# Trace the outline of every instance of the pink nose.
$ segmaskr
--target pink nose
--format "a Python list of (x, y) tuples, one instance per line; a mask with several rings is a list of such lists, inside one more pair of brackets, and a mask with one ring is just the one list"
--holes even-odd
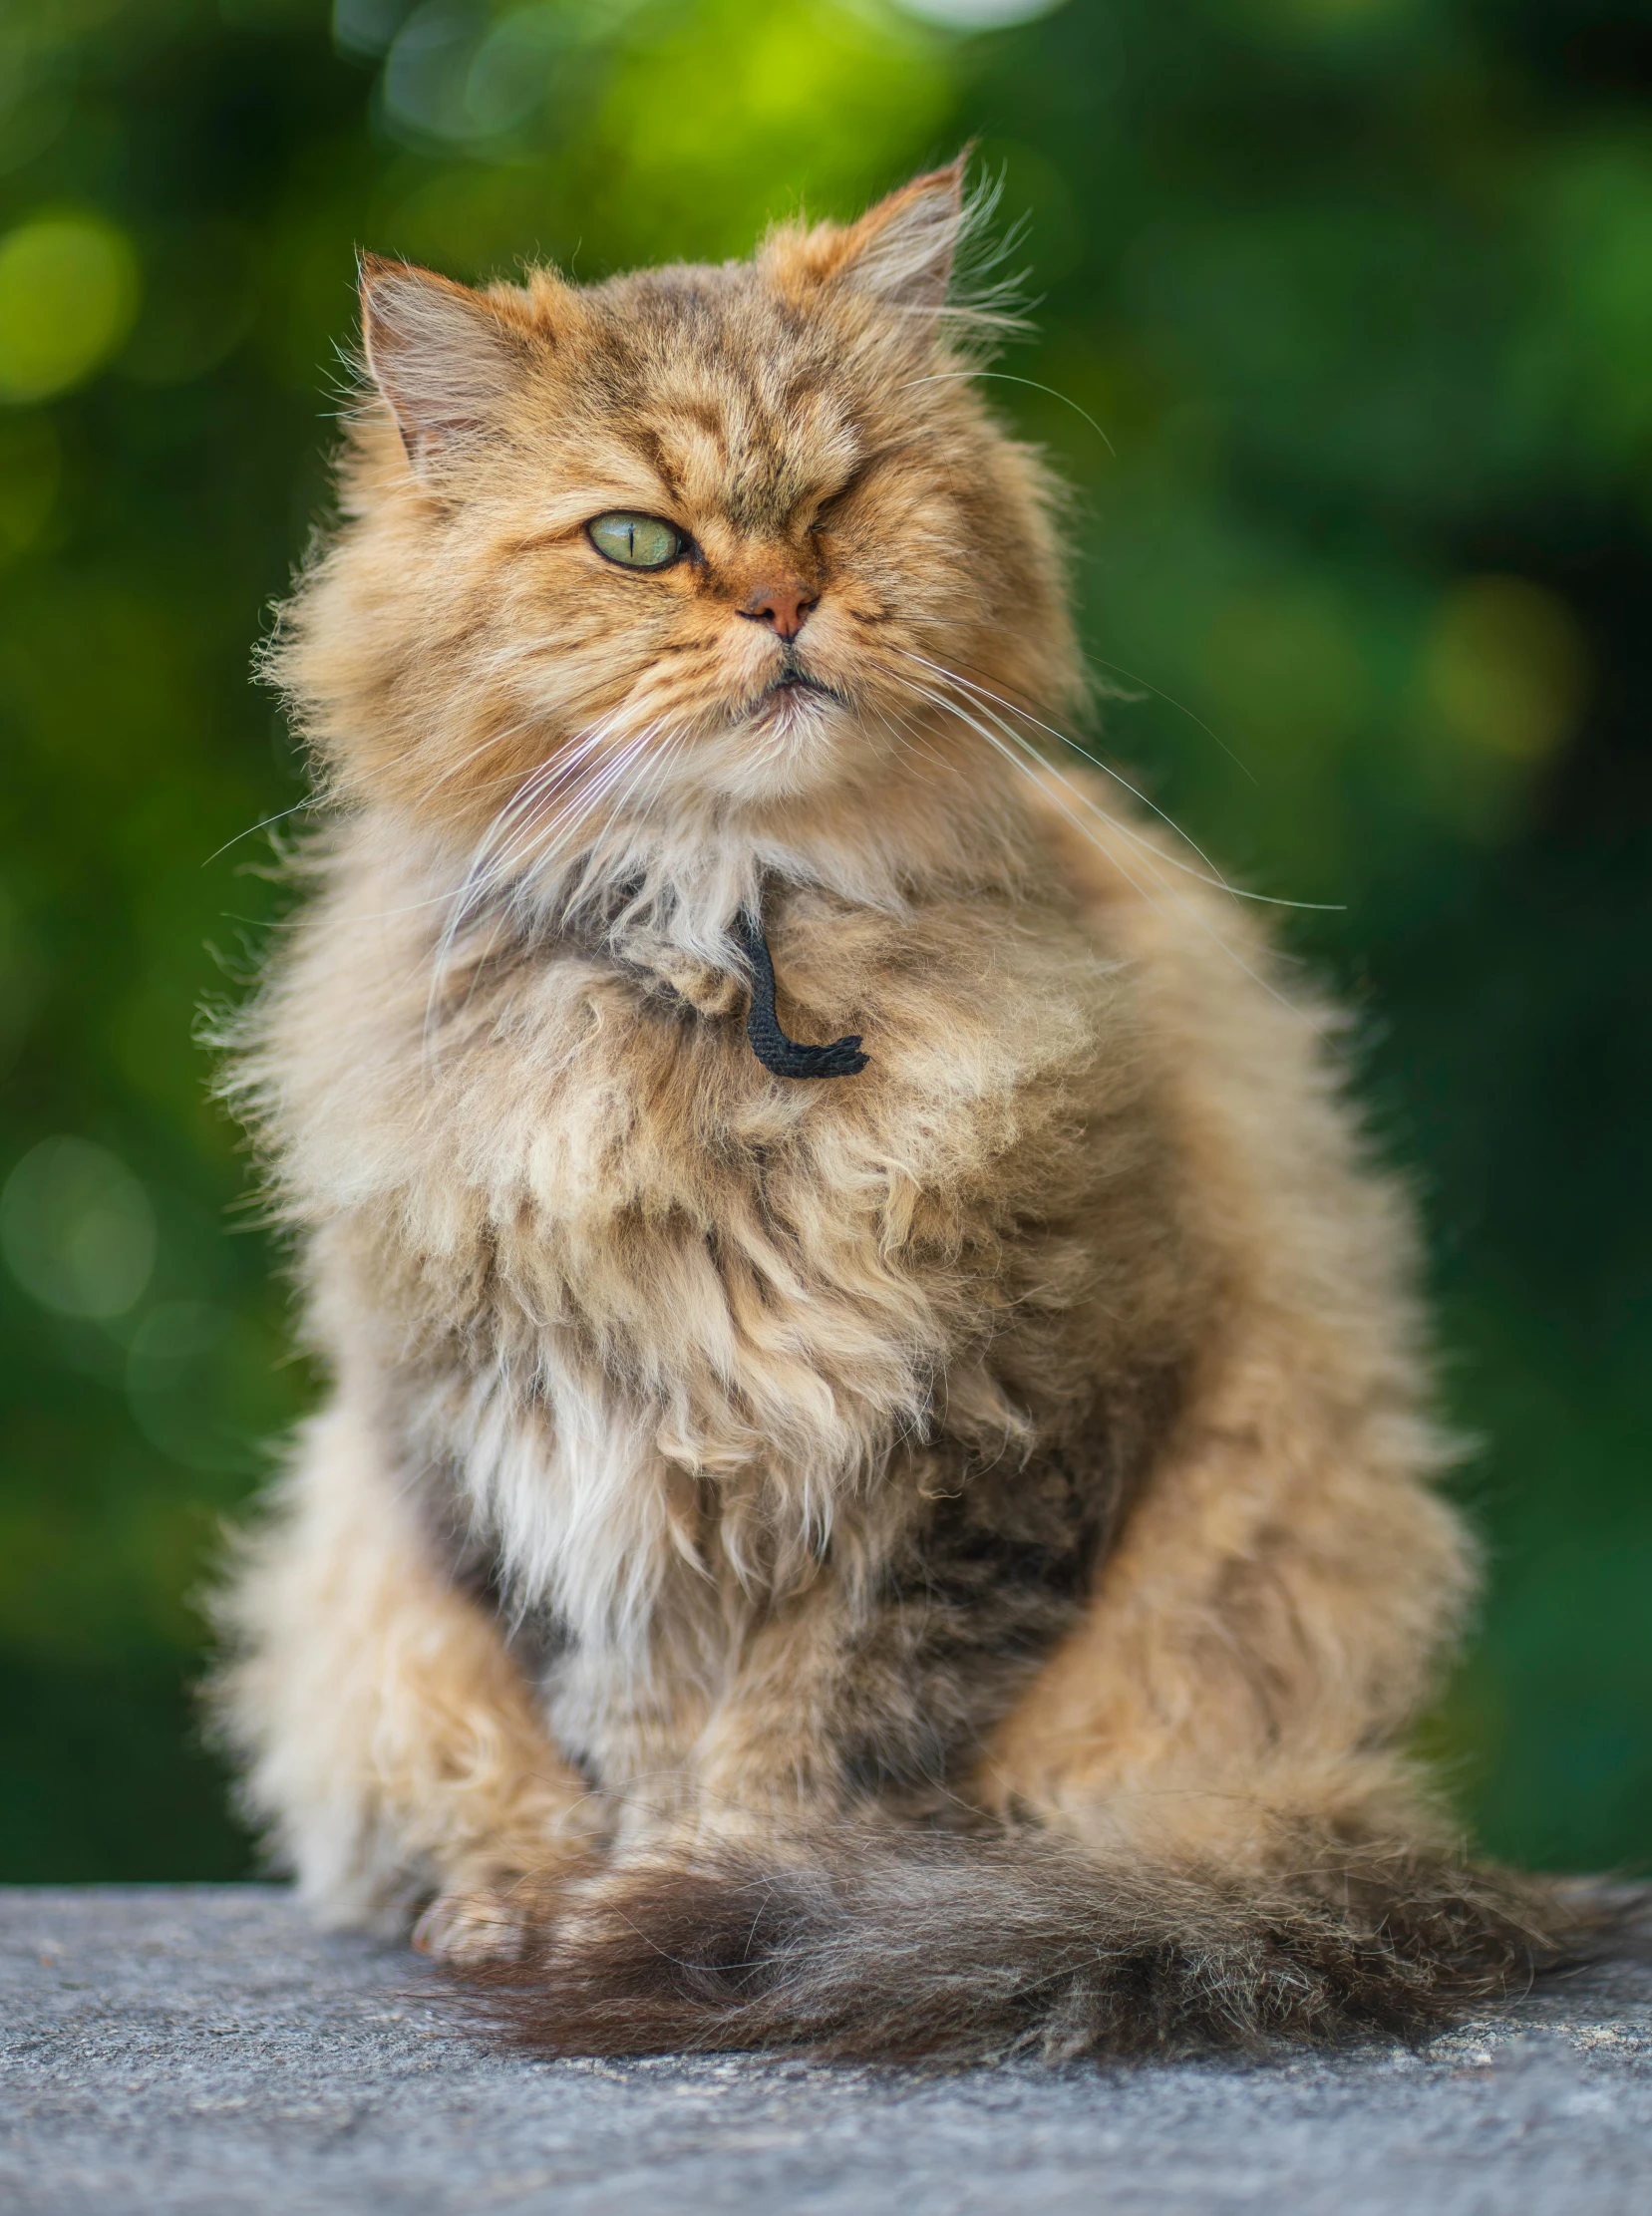
[(748, 619), (768, 624), (782, 640), (790, 641), (797, 636), (819, 599), (803, 583), (793, 577), (759, 583), (737, 612)]

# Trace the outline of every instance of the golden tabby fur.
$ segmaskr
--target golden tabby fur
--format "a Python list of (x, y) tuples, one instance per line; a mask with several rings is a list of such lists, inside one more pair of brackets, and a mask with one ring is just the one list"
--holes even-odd
[[(782, 229), (747, 264), (652, 271), (577, 290), (546, 272), (479, 295), (399, 264), (363, 267), (368, 395), (344, 457), (342, 528), (299, 586), (272, 657), (313, 745), (332, 828), (309, 858), (314, 891), (241, 1038), (235, 1082), (301, 1245), (309, 1334), (334, 1380), (224, 1604), (236, 1645), (220, 1693), (255, 1811), (321, 1915), (417, 1927), (430, 1950), (494, 1977), (528, 2033), (555, 2048), (790, 2043), (840, 2053), (1082, 2051), (1418, 2024), (1504, 1979), (1536, 1946), (1530, 1894), (1465, 1865), (1401, 1745), (1472, 1582), (1464, 1534), (1439, 1498), (1407, 1206), (1360, 1156), (1316, 1009), (1285, 1005), (1261, 937), (1103, 788), (1046, 769), (1029, 746), (1081, 696), (1049, 480), (989, 417), (967, 372), (989, 319), (946, 302), (962, 208), (957, 165), (912, 183), (852, 226)], [(748, 1046), (740, 915), (764, 918), (792, 1036), (862, 1035), (869, 1067), (850, 1078), (777, 1078)], [(682, 556), (645, 571), (606, 558), (586, 526), (614, 510), (665, 521)]]

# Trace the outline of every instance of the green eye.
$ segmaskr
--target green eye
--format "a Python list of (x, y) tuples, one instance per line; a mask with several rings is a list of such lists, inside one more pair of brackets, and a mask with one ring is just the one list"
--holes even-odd
[(586, 526), (591, 543), (607, 558), (624, 566), (651, 570), (666, 567), (680, 557), (686, 544), (683, 535), (667, 522), (644, 514), (616, 511), (593, 518)]

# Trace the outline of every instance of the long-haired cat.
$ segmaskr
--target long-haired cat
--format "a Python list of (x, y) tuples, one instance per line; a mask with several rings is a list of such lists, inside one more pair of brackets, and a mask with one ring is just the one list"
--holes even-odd
[(1229, 899), (1101, 782), (1061, 774), (1041, 752), (1083, 694), (1067, 606), (1072, 545), (1044, 467), (994, 423), (971, 376), (989, 317), (947, 299), (963, 214), (958, 164), (912, 182), (852, 225), (781, 228), (748, 263), (661, 268), (578, 289), (546, 271), (478, 293), (400, 263), (363, 264), (365, 395), (342, 464), (342, 524), (289, 605), (271, 656), (314, 750), (329, 828), (307, 857), (313, 888), (239, 1041), (236, 1084), (300, 1246), (309, 1338), (333, 1380), (224, 1603), (235, 1646), (219, 1690), (253, 1809), (323, 1917), (392, 1926), (496, 1985), (527, 2035), (559, 2051), (788, 2044), (840, 2055), (1080, 2053), (1424, 2026), (1522, 1972), (1547, 1944), (1536, 1891), (1468, 1864), (1402, 1745), (1471, 1585), (1470, 1549), (1432, 1484), (1448, 1453), (1430, 1415), (1408, 1207), (1364, 1160), (1312, 1010)]

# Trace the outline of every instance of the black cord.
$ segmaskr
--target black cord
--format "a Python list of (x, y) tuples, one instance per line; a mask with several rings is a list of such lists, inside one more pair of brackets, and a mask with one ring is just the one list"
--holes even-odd
[(774, 966), (761, 919), (742, 911), (734, 920), (733, 935), (747, 957), (752, 973), (752, 992), (746, 1032), (753, 1051), (763, 1066), (778, 1077), (797, 1080), (822, 1079), (851, 1076), (863, 1071), (870, 1057), (862, 1052), (860, 1035), (845, 1036), (826, 1046), (816, 1046), (793, 1041), (781, 1030), (776, 1009), (776, 982)]

